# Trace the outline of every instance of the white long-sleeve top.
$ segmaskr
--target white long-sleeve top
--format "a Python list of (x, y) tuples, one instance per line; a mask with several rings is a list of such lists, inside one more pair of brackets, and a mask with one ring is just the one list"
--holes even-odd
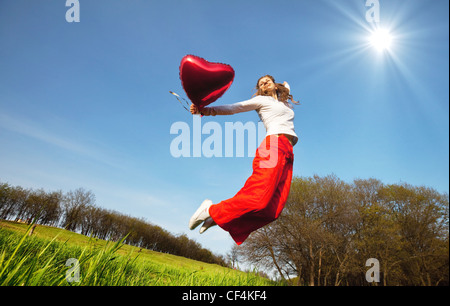
[(266, 96), (256, 96), (248, 100), (232, 104), (219, 106), (205, 107), (201, 111), (204, 116), (228, 115), (255, 110), (258, 114), (264, 125), (267, 131), (266, 135), (283, 134), (293, 135), (294, 139), (294, 146), (297, 141), (298, 137), (295, 131), (293, 122), (295, 115), (293, 110), (288, 103), (281, 102), (272, 97)]

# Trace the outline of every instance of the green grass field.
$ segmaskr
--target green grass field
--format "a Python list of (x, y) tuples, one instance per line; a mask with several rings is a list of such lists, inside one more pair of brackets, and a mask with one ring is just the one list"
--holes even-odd
[[(253, 273), (246, 273), (212, 264), (205, 263), (173, 255), (160, 253), (123, 244), (122, 241), (110, 242), (87, 237), (83, 235), (57, 228), (38, 225), (31, 236), (27, 235), (32, 227), (27, 225), (8, 221), (0, 221), (0, 285), (5, 286), (156, 286), (275, 286), (280, 284), (258, 276)], [(79, 262), (78, 268), (73, 262)]]

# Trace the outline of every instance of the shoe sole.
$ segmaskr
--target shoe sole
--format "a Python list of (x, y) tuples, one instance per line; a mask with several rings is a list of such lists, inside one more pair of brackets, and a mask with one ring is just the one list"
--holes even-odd
[(208, 200), (203, 201), (199, 208), (197, 210), (191, 218), (189, 222), (189, 229), (192, 230), (194, 229), (208, 218), (209, 216), (205, 219), (198, 219), (199, 215), (208, 207), (212, 205), (212, 201)]

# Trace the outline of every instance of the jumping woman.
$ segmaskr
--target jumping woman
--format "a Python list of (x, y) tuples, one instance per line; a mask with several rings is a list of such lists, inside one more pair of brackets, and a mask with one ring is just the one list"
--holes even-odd
[[(290, 189), (293, 165), (293, 147), (297, 142), (298, 138), (294, 129), (294, 112), (289, 101), (296, 104), (290, 92), (289, 86), (285, 81), (283, 84), (275, 83), (273, 76), (267, 75), (260, 78), (257, 83), (255, 96), (249, 100), (233, 104), (213, 107), (204, 107), (200, 113), (206, 116), (228, 115), (255, 110), (265, 126), (267, 133), (265, 139), (257, 149), (253, 163), (253, 173), (247, 180), (244, 186), (234, 197), (216, 204), (207, 199), (200, 206), (190, 219), (189, 226), (191, 230), (203, 223), (199, 233), (205, 232), (209, 227), (216, 225), (229, 232), (231, 236), (238, 245), (242, 244), (252, 232), (264, 226), (278, 218), (285, 205)], [(190, 109), (192, 114), (200, 114), (199, 109), (192, 103)]]

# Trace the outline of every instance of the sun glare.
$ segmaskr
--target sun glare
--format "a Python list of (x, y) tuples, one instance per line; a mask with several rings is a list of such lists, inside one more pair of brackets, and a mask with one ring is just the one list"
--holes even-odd
[(392, 35), (390, 34), (388, 30), (380, 29), (378, 29), (374, 31), (369, 39), (370, 44), (374, 47), (379, 51), (389, 50), (392, 44)]

